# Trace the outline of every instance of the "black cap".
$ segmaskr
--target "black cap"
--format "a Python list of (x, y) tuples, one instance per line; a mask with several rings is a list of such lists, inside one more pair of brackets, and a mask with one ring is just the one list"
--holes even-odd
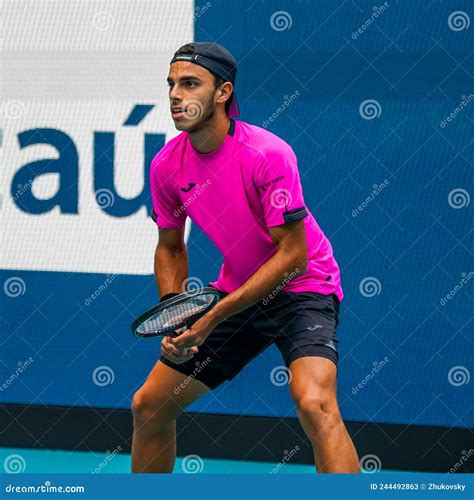
[[(222, 46), (216, 43), (210, 42), (193, 42), (195, 48), (194, 53), (188, 54), (179, 54), (175, 53), (170, 63), (171, 64), (177, 61), (187, 61), (201, 66), (225, 80), (230, 82), (235, 86), (237, 71), (237, 62), (230, 52)], [(229, 117), (234, 118), (239, 117), (240, 113), (235, 93), (234, 91), (229, 110)]]

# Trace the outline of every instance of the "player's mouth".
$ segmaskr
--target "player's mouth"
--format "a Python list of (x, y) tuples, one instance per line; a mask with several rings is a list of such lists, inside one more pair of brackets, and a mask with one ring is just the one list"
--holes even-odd
[(177, 119), (184, 118), (186, 114), (186, 108), (184, 107), (172, 107), (170, 108), (171, 112), (171, 115), (173, 119)]

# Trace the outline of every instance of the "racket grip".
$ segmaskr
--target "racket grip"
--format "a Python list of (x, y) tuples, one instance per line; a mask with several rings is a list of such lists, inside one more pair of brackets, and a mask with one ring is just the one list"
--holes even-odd
[[(186, 326), (184, 326), (176, 330), (175, 331), (175, 332), (178, 336), (186, 331), (189, 328)], [(182, 350), (187, 354), (189, 350), (188, 348), (184, 349)]]

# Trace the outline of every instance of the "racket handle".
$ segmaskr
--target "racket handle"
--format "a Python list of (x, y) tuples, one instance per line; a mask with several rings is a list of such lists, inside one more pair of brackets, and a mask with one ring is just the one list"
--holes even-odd
[[(176, 330), (175, 331), (175, 332), (178, 336), (186, 331), (189, 328), (186, 326), (184, 326)], [(188, 348), (184, 349), (182, 350), (187, 354), (189, 350)]]

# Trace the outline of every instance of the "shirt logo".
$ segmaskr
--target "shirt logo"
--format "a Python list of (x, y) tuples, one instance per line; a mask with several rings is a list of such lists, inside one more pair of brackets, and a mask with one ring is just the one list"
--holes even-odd
[(196, 186), (196, 184), (194, 183), (189, 183), (188, 186), (180, 188), (183, 192), (189, 192), (192, 188)]
[(264, 191), (271, 185), (285, 178), (284, 174), (280, 176), (273, 179), (272, 180), (260, 185), (260, 189), (261, 189)]

